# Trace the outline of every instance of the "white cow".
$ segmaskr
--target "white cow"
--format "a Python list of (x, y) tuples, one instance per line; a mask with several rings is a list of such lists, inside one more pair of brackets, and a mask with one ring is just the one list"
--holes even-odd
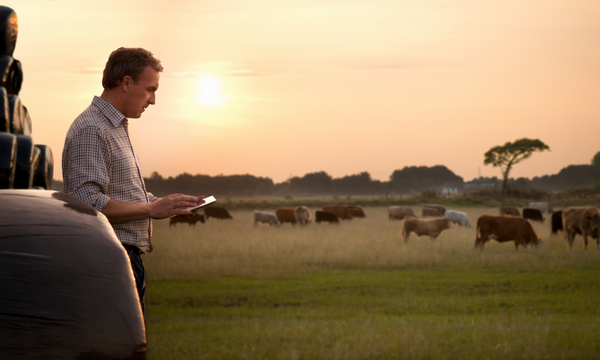
[(302, 206), (297, 206), (295, 209), (295, 213), (296, 219), (299, 225), (302, 226), (306, 226), (310, 221), (310, 213), (309, 209), (305, 206), (300, 205)]
[(256, 211), (253, 213), (254, 217), (253, 227), (255, 227), (259, 222), (262, 223), (266, 223), (272, 225), (277, 226), (281, 225), (274, 213), (271, 213), (259, 211)]
[(464, 227), (472, 227), (472, 225), (469, 218), (467, 214), (463, 212), (454, 210), (447, 210), (445, 214), (445, 217), (450, 220), (455, 224), (458, 224)]
[(545, 202), (533, 202), (529, 204), (529, 208), (537, 209), (541, 212), (546, 214), (550, 214), (554, 212), (553, 208), (552, 207), (549, 203)]

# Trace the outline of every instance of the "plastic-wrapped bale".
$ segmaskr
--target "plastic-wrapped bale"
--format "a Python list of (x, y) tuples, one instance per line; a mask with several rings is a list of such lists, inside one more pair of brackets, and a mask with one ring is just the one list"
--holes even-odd
[(0, 359), (146, 359), (146, 337), (143, 317), (128, 257), (106, 217), (87, 204), (69, 195), (60, 192), (41, 190), (0, 190), (0, 226), (2, 233), (0, 240), (0, 348)]
[(0, 75), (3, 76), (1, 85), (6, 88), (8, 95), (16, 95), (20, 92), (23, 80), (23, 72), (21, 62), (15, 59), (10, 56), (4, 55), (0, 55)]
[[(31, 135), (31, 133), (28, 134), (23, 131), (27, 129), (24, 125), (25, 117), (25, 110), (23, 105), (18, 95), (8, 95), (9, 107), (9, 112), (10, 132), (14, 134), (21, 135)], [(31, 129), (31, 125), (29, 125), (29, 129)]]
[(0, 54), (8, 55), (12, 56), (15, 50), (18, 32), (18, 19), (16, 14), (13, 9), (5, 6), (0, 6)]
[(0, 86), (0, 132), (10, 132), (10, 126), (9, 103), (6, 89)]
[(37, 144), (34, 146), (40, 150), (40, 155), (39, 164), (33, 182), (33, 187), (37, 187), (45, 189), (50, 190), (52, 186), (53, 176), (53, 169), (54, 165), (53, 154), (50, 147), (46, 145), (39, 145)]
[(30, 189), (33, 185), (33, 178), (39, 163), (39, 148), (36, 154), (36, 148), (31, 136), (21, 135), (16, 135), (17, 139), (17, 149), (15, 167), (14, 189)]
[(13, 134), (0, 132), (0, 189), (12, 189), (14, 185), (15, 173), (16, 165), (15, 167), (17, 150), (17, 137)]
[(32, 135), (32, 121), (28, 110), (26, 106), (23, 105), (22, 127), (23, 134), (26, 135)]

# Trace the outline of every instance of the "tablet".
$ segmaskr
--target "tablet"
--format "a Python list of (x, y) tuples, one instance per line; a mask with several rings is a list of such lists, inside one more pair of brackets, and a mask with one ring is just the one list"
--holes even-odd
[(203, 202), (200, 204), (190, 207), (183, 209), (186, 210), (193, 211), (201, 208), (216, 202), (216, 200), (214, 196), (210, 196), (203, 198)]

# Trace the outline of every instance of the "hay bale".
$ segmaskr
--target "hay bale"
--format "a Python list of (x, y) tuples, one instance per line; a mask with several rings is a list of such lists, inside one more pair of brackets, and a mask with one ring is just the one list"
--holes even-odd
[(0, 189), (12, 189), (14, 185), (15, 173), (16, 166), (15, 166), (17, 150), (17, 139), (15, 135), (10, 133), (0, 132)]
[(24, 133), (24, 129), (23, 125), (24, 119), (24, 108), (18, 95), (8, 95), (9, 107), (9, 112), (10, 132), (16, 135), (29, 135)]
[(37, 170), (34, 177), (33, 183), (33, 187), (39, 187), (47, 190), (51, 190), (53, 178), (53, 170), (54, 164), (52, 151), (50, 147), (46, 145), (36, 145), (34, 146), (40, 150), (39, 163)]
[(23, 77), (23, 73), (21, 63), (17, 60), (7, 55), (0, 55), (0, 75), (3, 79), (1, 85), (6, 88), (8, 95), (17, 95), (20, 91), (22, 85)]
[(0, 87), (0, 132), (10, 132), (10, 122), (9, 107), (9, 103), (6, 89), (4, 87)]
[(36, 153), (34, 143), (32, 137), (25, 135), (16, 135), (17, 139), (17, 147), (14, 184), (13, 189), (28, 189), (32, 187), (33, 177), (35, 171), (34, 167), (36, 164), (36, 159), (39, 163), (39, 149), (36, 158)]
[(0, 54), (8, 55), (12, 56), (15, 50), (18, 33), (18, 21), (17, 16), (13, 9), (5, 6), (0, 6)]

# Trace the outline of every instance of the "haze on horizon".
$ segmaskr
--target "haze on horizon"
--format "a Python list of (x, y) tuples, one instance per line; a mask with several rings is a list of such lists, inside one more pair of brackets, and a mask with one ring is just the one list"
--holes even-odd
[(184, 173), (214, 175), (249, 174), (281, 181), (321, 170), (336, 178), (367, 171), (373, 179), (387, 181), (393, 172), (407, 166), (444, 165), (467, 181), (478, 176), (500, 176), (499, 169), (483, 165), (483, 154), (493, 146), (525, 137), (541, 139), (552, 151), (536, 154), (514, 167), (510, 177), (532, 177), (554, 174), (570, 164), (588, 164), (600, 147), (596, 138), (600, 132), (600, 2), (593, 0), (555, 1), (393, 0), (309, 0), (301, 2), (281, 0), (177, 1), (165, 6), (161, 0), (88, 2), (72, 0), (12, 0), (3, 5), (14, 8), (20, 22), (15, 58), (23, 62), (24, 80), (20, 96), (32, 117), (34, 142), (51, 146), (55, 161), (54, 179), (61, 180), (61, 156), (65, 134), (72, 121), (101, 93), (102, 70), (110, 52), (119, 47), (144, 47), (164, 63), (156, 105), (149, 107), (140, 119), (130, 121), (130, 135), (146, 176), (155, 171), (166, 177)]

